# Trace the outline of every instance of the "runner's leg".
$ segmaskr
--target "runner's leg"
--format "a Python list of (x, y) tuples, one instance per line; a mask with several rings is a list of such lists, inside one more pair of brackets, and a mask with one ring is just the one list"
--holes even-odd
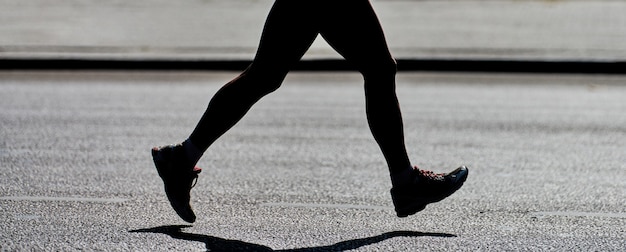
[(395, 90), (395, 84), (396, 64), (388, 49), (382, 28), (372, 7), (368, 0), (343, 0), (339, 1), (329, 2), (328, 13), (325, 13), (326, 20), (321, 29), (320, 33), (329, 44), (349, 62), (355, 66), (363, 74), (366, 99), (366, 108), (368, 123), (374, 137), (380, 147), (387, 162), (393, 179), (393, 173), (404, 172), (412, 168), (405, 148), (402, 117)]
[(189, 138), (193, 144), (202, 153), (218, 138), (238, 122), (259, 99), (279, 88), (291, 66), (298, 61), (308, 49), (318, 34), (318, 30), (311, 20), (310, 11), (298, 1), (290, 0), (276, 0), (267, 18), (262, 35), (257, 53), (253, 62), (244, 72), (221, 88), (212, 98), (205, 112)]

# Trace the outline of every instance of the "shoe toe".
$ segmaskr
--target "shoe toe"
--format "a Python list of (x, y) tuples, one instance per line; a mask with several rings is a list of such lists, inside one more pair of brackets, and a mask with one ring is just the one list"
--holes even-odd
[(466, 179), (468, 175), (469, 171), (467, 167), (466, 166), (462, 166), (450, 173), (450, 177), (452, 178), (454, 183), (460, 182), (464, 182)]
[(179, 216), (180, 217), (185, 221), (191, 223), (195, 222), (196, 218), (196, 217), (191, 207), (188, 202), (171, 201), (171, 205), (172, 207)]
[(186, 208), (179, 210), (181, 211), (177, 211), (177, 214), (185, 221), (190, 223), (194, 223), (196, 219), (196, 217), (193, 211), (190, 207), (188, 207)]

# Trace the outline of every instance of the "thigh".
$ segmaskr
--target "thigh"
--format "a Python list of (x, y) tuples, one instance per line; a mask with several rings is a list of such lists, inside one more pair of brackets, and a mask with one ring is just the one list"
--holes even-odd
[(387, 45), (383, 30), (380, 24), (377, 16), (373, 8), (368, 0), (342, 0), (329, 3), (320, 32), (324, 39), (340, 54), (347, 60), (358, 67), (365, 68), (372, 64), (378, 64), (381, 62), (393, 61)]
[(276, 0), (267, 17), (256, 56), (255, 57), (255, 65), (268, 66), (282, 68), (288, 68), (302, 57), (316, 38), (320, 28), (313, 18), (315, 14), (313, 10), (307, 6), (310, 1), (290, 0)]

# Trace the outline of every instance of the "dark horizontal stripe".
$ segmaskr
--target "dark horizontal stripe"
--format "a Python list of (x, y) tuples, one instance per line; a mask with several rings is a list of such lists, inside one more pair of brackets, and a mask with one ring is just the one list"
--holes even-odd
[[(432, 71), (465, 72), (499, 72), (522, 73), (561, 73), (614, 74), (626, 74), (626, 61), (574, 61), (508, 60), (443, 59), (397, 59), (398, 71)], [(243, 70), (250, 64), (251, 60), (157, 60), (101, 59), (0, 59), (0, 70), (227, 70)], [(320, 60), (302, 60), (292, 68), (297, 71), (351, 71), (356, 69), (345, 61), (340, 59)]]

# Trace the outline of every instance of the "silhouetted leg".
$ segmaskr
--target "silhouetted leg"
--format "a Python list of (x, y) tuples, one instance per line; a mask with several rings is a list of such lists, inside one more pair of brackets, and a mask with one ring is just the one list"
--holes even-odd
[(303, 7), (298, 4), (299, 1), (287, 0), (276, 0), (268, 15), (257, 53), (253, 62), (244, 72), (221, 88), (212, 98), (205, 112), (189, 138), (202, 153), (219, 137), (238, 122), (259, 99), (279, 88), (291, 66), (298, 61), (310, 46), (319, 32), (312, 23), (309, 11), (300, 11)]
[(375, 13), (368, 0), (343, 0), (332, 2), (328, 8), (328, 12), (324, 14), (326, 21), (322, 27), (320, 33), (331, 46), (351, 63), (363, 74), (366, 99), (366, 107), (368, 123), (374, 137), (380, 147), (392, 173), (404, 171), (412, 167), (405, 148), (402, 117), (395, 91), (395, 84), (396, 64), (388, 49), (383, 32)]

